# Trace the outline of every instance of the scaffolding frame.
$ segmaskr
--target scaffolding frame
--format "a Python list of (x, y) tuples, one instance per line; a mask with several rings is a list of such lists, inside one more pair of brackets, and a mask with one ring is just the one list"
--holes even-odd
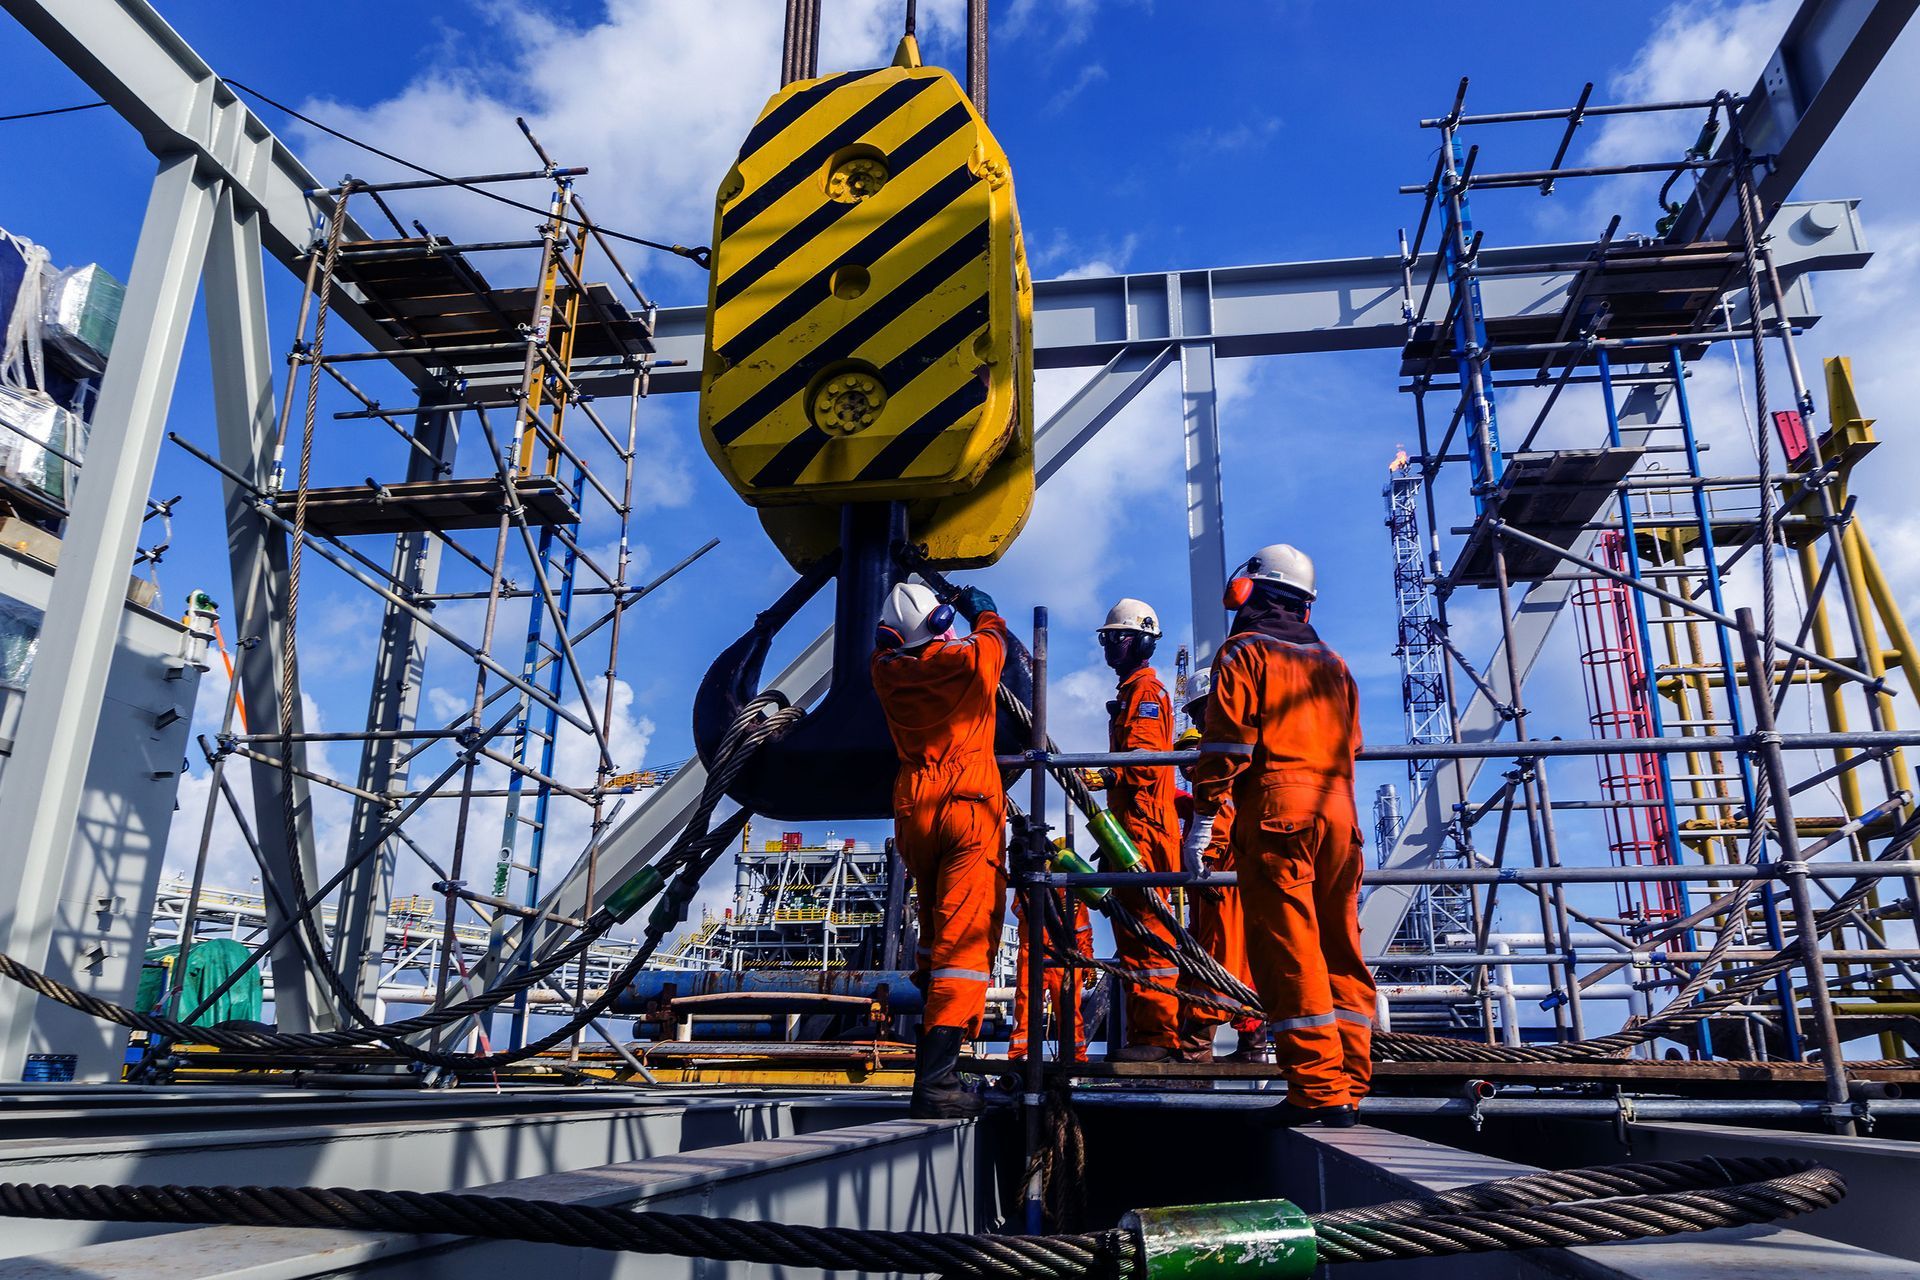
[[(654, 310), (574, 191), (584, 169), (559, 166), (521, 122), (540, 169), (389, 183), (350, 180), (308, 193), (327, 215), (309, 248), (268, 479), (259, 485), (184, 441), (175, 440), (238, 488), (280, 544), (289, 588), (281, 601), (245, 600), (234, 629), (241, 649), (278, 643), (278, 719), (250, 732), (240, 709), (241, 681), (231, 683), (221, 733), (202, 745), (213, 776), (193, 876), (176, 929), (186, 949), (200, 933), (201, 893), (209, 847), (222, 818), (236, 825), (263, 868), (262, 916), (272, 923), (251, 956), (256, 965), (298, 929), (336, 970), (335, 997), (372, 1000), (401, 973), (421, 974), (426, 1002), (442, 1002), (524, 920), (570, 924), (538, 909), (556, 803), (584, 806), (589, 834), (581, 854), (591, 883), (600, 842), (629, 794), (664, 782), (657, 772), (622, 771), (609, 736), (625, 611), (717, 544), (712, 540), (645, 585), (633, 583), (630, 533), (639, 411), (654, 365)], [(308, 555), (374, 593), (385, 605), (365, 729), (306, 734), (298, 710), (297, 581)], [(398, 218), (388, 195), (527, 182), (547, 184), (545, 214), (535, 238), (458, 244)], [(311, 485), (323, 392), (347, 397), (332, 422), (382, 424), (407, 447), (405, 479), (325, 489)], [(521, 993), (512, 1010), (509, 1044), (522, 1044), (531, 1007), (571, 1014), (632, 954), (633, 944), (607, 938), (540, 992)], [(432, 728), (418, 722), (428, 638), (438, 638), (472, 672), (469, 707)], [(344, 866), (314, 891), (310, 783), (353, 798)], [(573, 378), (581, 355), (622, 361), (627, 369), (624, 431), (611, 426)], [(389, 409), (341, 370), (372, 359), (426, 374), (418, 403)], [(404, 852), (432, 874), (438, 909), (391, 928), (393, 876)], [(330, 349), (326, 324), (338, 295), (347, 295), (382, 328), (365, 349)], [(477, 855), (476, 801), (503, 802), (490, 894), (467, 887)], [(535, 256), (530, 290), (491, 287), (471, 261), (478, 254)], [(461, 416), (480, 426), (491, 473), (473, 480), (454, 479)], [(595, 762), (591, 780), (556, 777), (558, 744), (566, 727), (586, 735)], [(360, 747), (359, 773), (351, 783), (311, 765), (307, 748), (322, 741)], [(525, 600), (528, 614), (517, 663), (497, 657), (504, 602)], [(599, 564), (573, 531), (596, 515), (615, 524), (611, 564)], [(374, 205), (398, 239), (347, 235), (356, 196)], [(251, 824), (223, 774), (236, 757), (253, 767), (257, 805)], [(437, 605), (477, 601), (483, 610), (477, 639), (434, 617)], [(446, 554), (485, 579), (477, 590), (441, 590), (439, 565)], [(277, 883), (263, 840), (301, 850), (291, 885)], [(394, 551), (385, 566), (350, 542), (364, 535), (392, 534)], [(596, 690), (579, 650), (602, 632), (606, 658)], [(418, 833), (441, 827), (450, 801), (453, 833), (442, 862)], [(598, 261), (622, 279), (634, 310), (589, 278)], [(451, 757), (428, 784), (412, 782), (411, 769), (436, 749)], [(478, 550), (454, 536), (463, 529), (493, 536)], [(481, 767), (505, 772), (505, 785), (482, 785)], [(262, 797), (284, 798), (282, 826)]]
[[(1466, 115), (1464, 78), (1448, 114), (1421, 122), (1440, 136), (1433, 177), (1404, 191), (1424, 197), (1413, 243), (1401, 236), (1407, 345), (1402, 362), (1421, 437), (1416, 472), (1429, 491), (1446, 462), (1467, 461), (1474, 513), (1459, 560), (1448, 570), (1436, 550), (1429, 567), (1444, 638), (1447, 598), (1469, 584), (1494, 589), (1508, 663), (1497, 691), (1443, 638), (1441, 650), (1499, 704), (1517, 739), (1529, 737), (1514, 643), (1513, 589), (1518, 581), (1569, 578), (1587, 646), (1582, 657), (1592, 727), (1598, 736), (1642, 741), (1740, 736), (1763, 717), (1742, 707), (1738, 691), (1764, 689), (1768, 726), (1797, 677), (1822, 683), (1831, 730), (1846, 731), (1844, 684), (1862, 684), (1872, 729), (1891, 730), (1883, 654), (1860, 607), (1866, 576), (1822, 572), (1817, 545), (1838, 563), (1851, 539), (1852, 512), (1836, 505), (1818, 441), (1802, 444), (1798, 475), (1774, 465), (1769, 433), (1810, 422), (1815, 405), (1803, 379), (1755, 188), (1756, 158), (1746, 149), (1734, 97), (1606, 107), (1606, 113), (1708, 113), (1701, 140), (1679, 160), (1568, 168), (1563, 163), (1578, 123), (1599, 110), (1581, 102), (1562, 110)], [(1770, 801), (1753, 754), (1691, 748), (1682, 773), (1666, 750), (1597, 755), (1601, 810), (1614, 862), (1664, 867), (1739, 862), (1743, 842), (1760, 862), (1796, 841), (1842, 829), (1854, 850), (1910, 812), (1909, 785), (1891, 749), (1871, 761), (1837, 754), (1830, 775), (1847, 780), (1846, 813), (1763, 836), (1751, 816)], [(1723, 242), (1619, 241), (1616, 215), (1584, 261), (1567, 263), (1575, 279), (1550, 331), (1511, 323), (1490, 334), (1479, 296), (1485, 234), (1470, 214), (1470, 191), (1537, 185), (1545, 195), (1563, 178), (1665, 173), (1660, 199), (1671, 219), (1684, 206), (1666, 198), (1682, 176), (1723, 169), (1718, 198), (1735, 201), (1735, 235)], [(1755, 476), (1706, 475), (1687, 389), (1688, 363), (1723, 343), (1749, 343), (1755, 376)], [(1763, 887), (1757, 920), (1695, 913), (1686, 879), (1620, 884), (1641, 899), (1608, 924), (1629, 942), (1678, 935), (1687, 954), (1707, 954), (1706, 935), (1743, 943), (1751, 929), (1782, 946), (1782, 896)], [(1541, 947), (1527, 959), (1556, 977), (1549, 1007), (1562, 1037), (1582, 1038), (1582, 995), (1597, 979), (1577, 976), (1565, 882), (1547, 879), (1539, 895)], [(1487, 174), (1461, 136), (1467, 128), (1546, 120), (1566, 122), (1547, 170)], [(1608, 432), (1600, 451), (1535, 450), (1534, 443), (1570, 384), (1598, 387)], [(1519, 760), (1532, 865), (1545, 872), (1561, 866), (1555, 804), (1538, 761)], [(1764, 677), (1750, 675), (1725, 592), (1729, 572), (1754, 546), (1764, 605), (1757, 634)], [(1799, 549), (1809, 608), (1794, 641), (1779, 636), (1775, 550)], [(1547, 393), (1518, 450), (1501, 449), (1496, 388), (1528, 384)], [(1778, 344), (1793, 387), (1794, 410), (1775, 415), (1765, 391), (1769, 341)], [(1781, 980), (1775, 1009), (1788, 1057), (1802, 1053), (1801, 1010), (1791, 983)], [(1838, 593), (1852, 648), (1835, 648), (1820, 594), (1832, 580), (1852, 588)], [(1443, 437), (1432, 441), (1425, 397), (1439, 391), (1457, 396)], [(1443, 247), (1418, 294), (1413, 268), (1430, 225)], [(1884, 795), (1875, 806), (1862, 800), (1858, 767), (1877, 762)], [(1685, 459), (1678, 471), (1649, 469), (1654, 450)], [(1475, 938), (1485, 940), (1494, 907), (1490, 888)], [(1887, 946), (1884, 935), (1857, 929), (1857, 947)], [(1515, 780), (1499, 793), (1503, 838)], [(1678, 411), (1678, 422), (1661, 422), (1659, 390)], [(1713, 153), (1711, 139), (1724, 116), (1728, 144)], [(1641, 402), (1629, 428), (1621, 393)], [(1488, 813), (1492, 800), (1468, 809), (1468, 825)], [(1703, 1027), (1699, 1052), (1716, 1052)], [(1465, 456), (1452, 451), (1464, 426)]]

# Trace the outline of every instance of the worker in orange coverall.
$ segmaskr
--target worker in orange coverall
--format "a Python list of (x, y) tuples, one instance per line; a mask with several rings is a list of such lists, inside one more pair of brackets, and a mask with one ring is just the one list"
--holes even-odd
[[(1043, 972), (1043, 992), (1047, 1006), (1040, 1014), (1041, 1033), (1039, 1038), (1044, 1047), (1046, 1019), (1050, 1012), (1056, 1026), (1056, 1037), (1064, 1046), (1068, 1032), (1061, 1028), (1066, 1002), (1066, 991), (1075, 990), (1071, 1033), (1075, 1060), (1085, 1060), (1087, 1049), (1084, 1015), (1084, 994), (1078, 990), (1079, 972), (1047, 964)], [(1029, 1008), (1026, 976), (1029, 956), (1023, 893), (1013, 894), (1013, 909), (1022, 926), (1018, 931), (1018, 956), (1016, 967), (1013, 1025), (1009, 1040), (1009, 1059), (1025, 1059), (1029, 1041)], [(1057, 919), (1071, 919), (1076, 953), (1089, 957), (1093, 956), (1093, 935), (1087, 904), (1063, 888), (1052, 890)], [(1066, 914), (1071, 903), (1071, 915)]]
[[(915, 981), (926, 993), (910, 1116), (921, 1119), (966, 1117), (979, 1114), (983, 1100), (963, 1086), (957, 1070), (962, 1038), (978, 1034), (1004, 915), (1007, 887), (1004, 788), (994, 757), (997, 691), (1009, 646), (1009, 632), (986, 593), (967, 587), (945, 602), (920, 584), (899, 584), (884, 603), (871, 665), (872, 678), (901, 762), (893, 797), (897, 848), (918, 889), (921, 949), (916, 958)], [(970, 621), (971, 635), (957, 640), (951, 631), (956, 612)]]
[(1369, 1091), (1375, 984), (1363, 961), (1357, 911), (1364, 852), (1354, 799), (1353, 762), (1361, 744), (1356, 687), (1343, 661), (1321, 641), (1307, 619), (1316, 593), (1312, 562), (1289, 544), (1265, 546), (1245, 562), (1228, 586), (1227, 604), (1236, 610), (1229, 636), (1214, 658), (1201, 758), (1194, 766), (1195, 816), (1183, 850), (1204, 851), (1232, 801), (1231, 836), (1245, 916), (1248, 956), (1257, 990), (1272, 1027), (1277, 1061), (1288, 1081), (1288, 1097), (1269, 1118), (1277, 1124), (1353, 1125), (1359, 1100)]
[[(1109, 704), (1110, 751), (1170, 751), (1172, 746), (1172, 704), (1165, 688), (1149, 663), (1161, 631), (1155, 612), (1144, 602), (1130, 598), (1119, 600), (1097, 632), (1107, 665), (1119, 676), (1117, 698)], [(1111, 812), (1139, 851), (1144, 872), (1178, 871), (1180, 843), (1173, 770), (1163, 765), (1104, 769), (1099, 776), (1111, 795)], [(1180, 1005), (1176, 995), (1129, 983), (1126, 1002), (1127, 1040), (1114, 1058), (1129, 1062), (1160, 1062), (1173, 1060), (1179, 1049)], [(1170, 959), (1138, 938), (1122, 934), (1115, 941), (1118, 958), (1133, 974), (1164, 987), (1175, 987), (1179, 972)], [(1166, 905), (1164, 889), (1119, 889), (1120, 899), (1153, 933), (1171, 945), (1171, 932), (1146, 909), (1149, 899)]]
[[(1245, 944), (1245, 926), (1238, 888), (1201, 882), (1189, 888), (1190, 906), (1189, 932), (1207, 953), (1244, 984), (1253, 985)], [(1181, 1060), (1204, 1063), (1213, 1059), (1215, 1028), (1230, 1020), (1237, 1034), (1237, 1045), (1229, 1061), (1259, 1062), (1265, 1024), (1261, 1019), (1202, 1004), (1183, 1005)], [(1235, 871), (1231, 846), (1232, 802), (1228, 798), (1216, 816), (1209, 845), (1200, 852), (1200, 869), (1210, 875)], [(1196, 724), (1205, 722), (1209, 674), (1203, 671), (1194, 676), (1195, 694), (1183, 708)], [(1203, 735), (1197, 728), (1184, 731), (1176, 741), (1176, 749), (1187, 750), (1199, 746)], [(1186, 822), (1192, 823), (1192, 798), (1183, 794)], [(1191, 766), (1182, 766), (1182, 772), (1190, 778)], [(1220, 993), (1205, 993), (1219, 1000)]]

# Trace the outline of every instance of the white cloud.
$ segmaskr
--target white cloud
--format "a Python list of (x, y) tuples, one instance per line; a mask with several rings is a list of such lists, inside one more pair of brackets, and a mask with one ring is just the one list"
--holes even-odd
[(1107, 79), (1109, 74), (1101, 63), (1091, 63), (1083, 67), (1075, 79), (1055, 93), (1047, 102), (1043, 110), (1050, 114), (1060, 112), (1092, 85)]

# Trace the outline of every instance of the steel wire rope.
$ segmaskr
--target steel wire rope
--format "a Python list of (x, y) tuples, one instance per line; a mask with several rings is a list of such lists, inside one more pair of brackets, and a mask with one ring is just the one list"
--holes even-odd
[[(221, 77), (223, 84), (245, 93), (293, 118), (338, 140), (430, 178), (514, 208), (548, 217), (548, 211), (415, 163), (322, 123), (241, 82)], [(603, 235), (639, 246), (675, 254), (706, 268), (710, 263), (710, 249), (705, 246), (692, 247), (662, 242), (607, 228), (583, 219), (570, 219), (563, 216), (559, 219), (563, 224), (595, 231)]]
[[(578, 935), (561, 950), (478, 995), (402, 1021), (367, 1029), (301, 1033), (262, 1032), (221, 1027), (202, 1027), (131, 1009), (72, 988), (0, 952), (0, 974), (32, 991), (94, 1017), (162, 1037), (242, 1052), (306, 1052), (364, 1046), (385, 1038), (419, 1034), (483, 1012), (533, 986), (581, 954), (618, 921), (604, 906)], [(750, 701), (722, 743), (700, 801), (674, 847), (654, 866), (674, 875), (665, 896), (678, 907), (691, 900), (701, 875), (734, 840), (750, 815), (742, 809), (710, 832), (707, 827), (718, 801), (761, 746), (789, 730), (805, 713), (774, 692)], [(441, 1053), (404, 1044), (395, 1051), (422, 1063), (456, 1070), (486, 1069), (542, 1053), (600, 1016), (645, 964), (672, 923), (657, 909), (645, 938), (628, 964), (610, 980), (602, 995), (558, 1031), (519, 1049), (486, 1054)], [(329, 971), (323, 957), (314, 959), (315, 966)]]
[[(1136, 1280), (1145, 1272), (1142, 1232), (1132, 1225), (1079, 1234), (1018, 1236), (822, 1227), (572, 1204), (468, 1193), (250, 1186), (84, 1186), (0, 1183), (0, 1215), (60, 1220), (235, 1225), (384, 1231), (420, 1235), (448, 1234), (784, 1266), (921, 1273), (986, 1280)], [(1770, 1222), (1829, 1207), (1846, 1195), (1841, 1175), (1812, 1161), (1748, 1156), (1622, 1165), (1534, 1174), (1308, 1217), (1319, 1263), (1361, 1262), (1611, 1242)]]
[[(1401, 1061), (1533, 1062), (1588, 1060), (1617, 1054), (1714, 1015), (1734, 1005), (1777, 976), (1803, 964), (1800, 939), (1796, 936), (1771, 956), (1744, 969), (1739, 978), (1693, 1003), (1712, 979), (1711, 966), (1706, 962), (1661, 1010), (1637, 1024), (1609, 1036), (1564, 1044), (1517, 1047), (1479, 1044), (1416, 1033), (1378, 1033), (1373, 1044)], [(1814, 934), (1827, 932), (1866, 898), (1875, 881), (1863, 877), (1814, 918)], [(1903, 823), (1874, 861), (1892, 861), (1907, 855), (1920, 833), (1920, 813)], [(1726, 948), (1717, 943), (1709, 959), (1723, 956)]]
[(106, 101), (96, 101), (88, 103), (0, 115), (0, 123), (4, 123), (55, 116), (86, 111), (107, 106)]

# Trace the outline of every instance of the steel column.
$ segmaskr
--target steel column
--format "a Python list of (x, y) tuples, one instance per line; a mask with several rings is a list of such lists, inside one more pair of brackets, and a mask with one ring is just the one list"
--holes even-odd
[[(258, 212), (239, 207), (230, 191), (222, 190), (207, 261), (205, 309), (212, 366), (213, 401), (220, 456), (224, 465), (256, 486), (267, 487), (273, 470), (277, 424)], [(287, 542), (283, 529), (261, 516), (250, 490), (222, 477), (234, 609), (235, 673), (248, 709), (246, 733), (272, 735), (281, 732), (279, 689), (284, 643)], [(296, 814), (311, 815), (306, 778), (253, 758), (249, 767), (270, 924), (279, 922), (278, 902), (294, 900), (289, 858), (299, 856), (307, 884), (318, 882), (311, 822), (300, 823), (298, 850), (287, 849), (282, 787), (291, 784)], [(295, 937), (287, 936), (272, 954), (276, 1022), (288, 1031), (332, 1026), (332, 1017)], [(283, 743), (282, 752), (298, 770), (306, 770), (304, 742)], [(291, 733), (304, 733), (300, 703), (296, 699)]]
[[(46, 964), (54, 906), (66, 868), (126, 598), (127, 583), (215, 213), (216, 185), (198, 172), (195, 157), (183, 154), (162, 159), (152, 187), (125, 296), (118, 343), (101, 385), (85, 473), (78, 485), (40, 636), (41, 649), (60, 661), (40, 664), (27, 690), (8, 766), (0, 778), (0, 829), (9, 833), (0, 865), (8, 891), (0, 897), (0, 949), (31, 966)], [(10, 983), (0, 998), (0, 1077), (19, 1078), (37, 1001)]]
[[(1226, 615), (1221, 602), (1226, 581), (1219, 423), (1214, 351), (1211, 342), (1183, 342), (1180, 349), (1186, 476), (1186, 499), (1194, 670), (1208, 664), (1225, 637)], [(1211, 298), (1204, 272), (1169, 277), (1169, 306), (1174, 309), (1174, 325), (1183, 335), (1211, 334)]]
[[(338, 973), (369, 1003), (374, 997), (398, 850), (389, 840), (386, 847), (360, 865), (343, 884), (336, 925), (334, 964)], [(366, 719), (368, 732), (407, 731), (416, 727), (430, 629), (411, 611), (389, 602), (382, 620)], [(407, 588), (400, 593), (409, 600), (436, 590), (443, 542), (429, 533), (409, 531), (396, 534), (389, 572)], [(439, 479), (443, 465), (452, 463), (458, 444), (457, 409), (418, 414), (415, 435), (428, 452), (409, 451), (407, 482)], [(406, 788), (412, 754), (409, 743), (395, 736), (370, 738), (363, 748), (357, 787), (383, 796)], [(391, 807), (356, 799), (346, 849), (360, 849), (386, 823)]]

